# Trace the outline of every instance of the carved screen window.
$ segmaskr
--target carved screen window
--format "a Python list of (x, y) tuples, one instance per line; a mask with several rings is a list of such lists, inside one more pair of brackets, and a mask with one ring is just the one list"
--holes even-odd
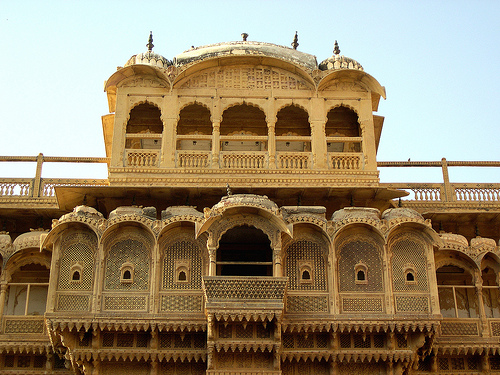
[(105, 281), (105, 289), (110, 290), (147, 290), (149, 287), (149, 269), (150, 253), (149, 248), (152, 244), (145, 237), (136, 233), (133, 235), (124, 234), (119, 236), (127, 237), (128, 236), (134, 237), (119, 240), (113, 243), (109, 250), (106, 262)]
[(338, 265), (338, 279), (341, 292), (357, 291), (362, 292), (383, 292), (383, 268), (381, 254), (381, 245), (369, 236), (360, 236), (358, 235), (347, 238), (338, 245), (338, 252), (339, 256)]
[(397, 292), (418, 291), (427, 291), (428, 289), (426, 244), (423, 239), (415, 235), (407, 233), (404, 233), (397, 236), (391, 243), (390, 248), (392, 255), (391, 259), (392, 267), (392, 277), (394, 290)]
[(176, 241), (167, 246), (164, 253), (163, 264), (163, 280), (162, 285), (164, 289), (180, 289), (184, 290), (195, 289), (201, 289), (202, 265), (202, 259), (200, 249), (195, 241), (185, 239)]
[(96, 238), (94, 234), (83, 232), (74, 232), (64, 236), (61, 245), (61, 253), (59, 273), (58, 284), (58, 290), (81, 290), (90, 291), (92, 290), (94, 274), (94, 250), (97, 245)]
[[(326, 291), (326, 268), (324, 255), (325, 251), (320, 245), (314, 242), (306, 240), (299, 240), (287, 247), (286, 252), (285, 268), (286, 274), (289, 278), (289, 289), (294, 290), (313, 290)], [(307, 277), (309, 273), (309, 280)]]

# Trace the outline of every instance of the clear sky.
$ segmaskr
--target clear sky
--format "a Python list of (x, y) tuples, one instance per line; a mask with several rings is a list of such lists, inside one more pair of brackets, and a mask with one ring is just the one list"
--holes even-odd
[[(108, 113), (106, 96), (103, 90), (103, 82), (133, 55), (145, 51), (150, 29), (154, 35), (154, 51), (169, 59), (190, 47), (241, 39), (240, 33), (247, 32), (250, 40), (290, 46), (296, 29), (299, 34), (299, 50), (316, 55), (318, 62), (332, 55), (334, 41), (338, 40), (342, 54), (355, 59), (387, 89), (387, 100), (380, 102), (378, 115), (386, 116), (378, 156), (379, 161), (412, 160), (500, 160), (500, 20), (500, 1), (437, 1), (235, 1), (30, 1), (0, 1), (0, 86), (0, 126), (1, 132), (0, 155), (36, 155), (41, 152), (48, 156), (105, 156), (100, 116)], [(43, 177), (106, 177), (105, 166), (68, 168), (45, 163)], [(382, 171), (381, 182), (405, 181), (440, 182), (440, 170), (427, 171), (394, 169), (390, 172)], [(451, 169), (451, 180), (458, 182), (500, 182), (500, 168), (486, 168), (474, 173), (473, 168)], [(27, 170), (18, 163), (0, 163), (0, 177), (33, 177), (33, 164)]]

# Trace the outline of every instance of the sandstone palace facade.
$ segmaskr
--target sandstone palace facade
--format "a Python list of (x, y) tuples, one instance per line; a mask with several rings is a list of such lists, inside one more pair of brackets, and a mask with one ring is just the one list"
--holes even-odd
[[(318, 64), (315, 56), (297, 50), (297, 39), (288, 47), (250, 41), (244, 33), (242, 41), (192, 48), (169, 60), (153, 52), (152, 36), (144, 53), (134, 55), (105, 82), (109, 111), (102, 119), (106, 158), (2, 156), (0, 162), (37, 162), (35, 178), (0, 178), (0, 374), (288, 375), (400, 374), (500, 374), (500, 321), (499, 290), (500, 256), (500, 184), (455, 184), (449, 181), (448, 169), (457, 166), (500, 166), (500, 162), (376, 162), (384, 118), (376, 114), (386, 89), (357, 62), (341, 54), (336, 44), (333, 56)], [(46, 179), (41, 176), (42, 164), (50, 162), (107, 163), (109, 176), (106, 180)], [(390, 184), (379, 181), (379, 167), (441, 167), (443, 183)]]

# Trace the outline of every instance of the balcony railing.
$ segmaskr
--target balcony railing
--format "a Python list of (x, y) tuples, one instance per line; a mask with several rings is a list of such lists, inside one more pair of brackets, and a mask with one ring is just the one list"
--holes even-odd
[(160, 150), (150, 149), (125, 149), (125, 166), (130, 167), (158, 167), (160, 158)]
[(268, 153), (264, 151), (249, 151), (245, 152), (239, 151), (224, 151), (220, 153), (220, 167), (228, 169), (263, 169), (268, 168)]
[(362, 153), (338, 152), (328, 152), (328, 158), (329, 168), (336, 170), (362, 170), (364, 165), (363, 161), (364, 159)]

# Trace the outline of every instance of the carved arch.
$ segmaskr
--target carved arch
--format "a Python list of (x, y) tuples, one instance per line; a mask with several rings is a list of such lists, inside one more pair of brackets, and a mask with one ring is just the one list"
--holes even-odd
[[(2, 279), (8, 282), (10, 282), (13, 274), (23, 266), (30, 264), (37, 264), (45, 267), (50, 270), (51, 261), (51, 257), (49, 252), (44, 251), (40, 252), (39, 249), (26, 249), (14, 254), (9, 258), (5, 260), (5, 266), (2, 275)], [(30, 254), (25, 254), (33, 251), (36, 253)]]

